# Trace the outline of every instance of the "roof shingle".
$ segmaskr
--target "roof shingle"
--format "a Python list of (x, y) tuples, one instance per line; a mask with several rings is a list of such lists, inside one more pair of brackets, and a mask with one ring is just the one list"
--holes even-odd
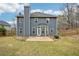
[(40, 12), (36, 12), (32, 13), (30, 17), (57, 17), (49, 14), (48, 14)]

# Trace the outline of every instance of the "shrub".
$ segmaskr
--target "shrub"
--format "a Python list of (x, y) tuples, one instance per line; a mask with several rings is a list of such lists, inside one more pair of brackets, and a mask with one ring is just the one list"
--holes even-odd
[(54, 35), (55, 40), (56, 39), (59, 39), (59, 35)]
[(0, 35), (6, 35), (6, 29), (4, 27), (0, 27)]

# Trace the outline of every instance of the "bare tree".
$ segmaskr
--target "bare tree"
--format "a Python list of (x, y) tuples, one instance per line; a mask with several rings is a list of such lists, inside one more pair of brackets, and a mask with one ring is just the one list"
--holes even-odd
[(77, 4), (75, 3), (67, 3), (62, 6), (64, 6), (63, 13), (63, 14), (66, 19), (68, 24), (68, 28), (73, 29), (71, 28), (75, 28), (76, 15), (75, 10), (73, 9), (75, 9)]

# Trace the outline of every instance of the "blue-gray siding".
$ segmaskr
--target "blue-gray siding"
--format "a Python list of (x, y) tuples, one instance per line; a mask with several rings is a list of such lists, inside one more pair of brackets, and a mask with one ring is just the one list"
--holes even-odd
[(30, 36), (30, 16), (29, 7), (28, 6), (24, 6), (24, 36)]
[[(34, 19), (35, 18), (31, 18), (30, 23), (30, 35), (35, 35), (37, 34), (33, 34), (32, 29), (34, 27), (38, 26), (39, 24), (43, 24), (47, 25), (49, 29), (48, 28), (49, 32), (49, 35), (55, 35), (56, 33), (56, 19), (54, 18), (48, 18), (50, 19), (48, 23), (47, 22), (46, 18), (38, 18), (38, 22), (36, 23)], [(51, 32), (51, 30), (52, 28), (53, 32)]]
[[(52, 36), (55, 35), (57, 33), (56, 30), (58, 29), (56, 28), (56, 24), (58, 24), (56, 23), (57, 20), (55, 18), (48, 18), (50, 19), (48, 23), (47, 22), (46, 18), (38, 18), (38, 20), (37, 23), (35, 22), (35, 18), (32, 18), (30, 19), (30, 23), (29, 23), (29, 21), (25, 21), (24, 18), (19, 18), (19, 19), (17, 19), (17, 34), (18, 36), (24, 36), (25, 35), (25, 36), (28, 36), (31, 35), (32, 36), (32, 35), (36, 35), (37, 32), (35, 34), (33, 34), (33, 31), (32, 31), (33, 27), (35, 27), (38, 26), (39, 24), (44, 24), (47, 25), (49, 27), (49, 35), (52, 35)], [(20, 33), (20, 28), (22, 28), (22, 33)], [(53, 31), (51, 32), (51, 28)], [(25, 27), (27, 27), (25, 28)], [(20, 22), (19, 21), (20, 21)], [(30, 25), (29, 25), (30, 24)], [(30, 28), (29, 28), (30, 27)], [(25, 29), (25, 30), (24, 30)]]

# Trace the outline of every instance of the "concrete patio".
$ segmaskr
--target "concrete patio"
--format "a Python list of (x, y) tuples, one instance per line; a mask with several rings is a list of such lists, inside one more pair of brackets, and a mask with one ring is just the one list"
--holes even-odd
[(47, 37), (40, 37), (34, 36), (36, 37), (31, 37), (27, 38), (26, 42), (27, 41), (53, 41), (53, 38)]

